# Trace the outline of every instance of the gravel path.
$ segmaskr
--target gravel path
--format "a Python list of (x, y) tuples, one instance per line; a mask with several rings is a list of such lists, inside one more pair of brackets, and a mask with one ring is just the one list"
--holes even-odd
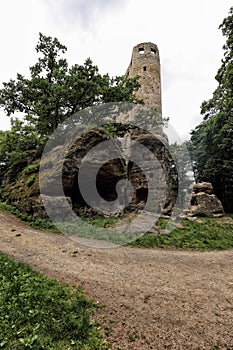
[(82, 286), (86, 294), (96, 302), (106, 306), (98, 311), (97, 318), (103, 320), (110, 328), (110, 336), (106, 339), (111, 342), (113, 350), (132, 349), (140, 350), (149, 349), (212, 349), (217, 346), (221, 349), (233, 349), (233, 251), (209, 252), (174, 250), (120, 248), (114, 249), (94, 249), (79, 245), (64, 236), (39, 231), (29, 228), (18, 219), (11, 215), (0, 212), (0, 251), (18, 260), (25, 262), (37, 270), (48, 276), (73, 284)]

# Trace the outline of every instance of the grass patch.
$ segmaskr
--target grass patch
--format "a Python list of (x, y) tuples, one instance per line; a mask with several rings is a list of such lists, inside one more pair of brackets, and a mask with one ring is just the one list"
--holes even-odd
[[(163, 248), (170, 247), (205, 250), (224, 250), (233, 248), (233, 220), (229, 217), (220, 219), (204, 218), (199, 218), (193, 222), (186, 220), (182, 220), (183, 229), (179, 229), (177, 228), (171, 232), (164, 234), (151, 234), (147, 233), (130, 244), (132, 246), (137, 247), (156, 248), (154, 247)], [(160, 223), (160, 226), (165, 226)]]
[(122, 217), (109, 217), (95, 216), (91, 218), (86, 218), (82, 217), (87, 223), (93, 226), (104, 228), (110, 227), (112, 226), (120, 220), (122, 220)]
[[(0, 202), (0, 210), (4, 211), (11, 214), (15, 215), (31, 227), (37, 229), (44, 230), (55, 233), (63, 233), (67, 235), (76, 235), (79, 237), (83, 237), (93, 239), (102, 240), (110, 243), (117, 244), (125, 244), (133, 239), (131, 235), (127, 236), (123, 233), (120, 235), (115, 233), (111, 231), (111, 227), (122, 218), (118, 217), (105, 217), (97, 216), (90, 217), (87, 213), (78, 218), (80, 219), (77, 224), (78, 216), (76, 221), (72, 218), (56, 223), (56, 227), (49, 219), (39, 218), (34, 218), (31, 216), (23, 213), (13, 206), (10, 205), (5, 202)], [(105, 228), (109, 228), (109, 230), (105, 230)]]
[[(34, 218), (33, 217), (22, 213), (16, 208), (4, 202), (0, 202), (0, 210), (13, 214), (25, 222), (32, 227), (38, 229), (45, 230), (56, 233), (64, 232), (68, 235), (76, 234), (80, 237), (103, 240), (105, 241), (124, 245), (131, 241), (130, 246), (146, 248), (161, 248), (172, 247), (189, 249), (210, 250), (224, 250), (233, 248), (233, 213), (224, 218), (215, 219), (211, 218), (199, 218), (194, 222), (187, 220), (182, 220), (183, 229), (178, 228), (166, 234), (152, 234), (146, 233), (138, 239), (134, 240), (135, 234), (115, 234), (110, 228), (120, 220), (131, 222), (134, 216), (132, 213), (122, 217), (113, 217), (105, 218), (101, 216), (95, 216), (91, 217), (87, 215), (83, 215), (80, 219), (80, 223), (78, 226), (76, 221), (69, 220), (65, 222), (61, 222), (57, 227), (48, 219)], [(159, 219), (156, 223), (158, 227), (165, 229), (168, 221), (164, 219)], [(109, 231), (100, 229), (109, 228)], [(86, 227), (85, 223), (89, 224)]]
[[(25, 214), (21, 212), (15, 207), (11, 205), (10, 205), (6, 202), (0, 202), (0, 210), (14, 215), (16, 216), (26, 223), (30, 226), (37, 229), (46, 230), (51, 232), (58, 233), (60, 232), (56, 226), (52, 223), (50, 219), (40, 218), (34, 218), (30, 215)], [(122, 219), (123, 218), (117, 217), (104, 217), (97, 215), (91, 217), (87, 214), (83, 214), (80, 218), (83, 221), (90, 225), (94, 227), (101, 228), (105, 228), (110, 227), (116, 223), (118, 221)], [(72, 221), (68, 221), (70, 222), (64, 222), (64, 229), (66, 226), (69, 232), (69, 227), (72, 226)]]
[(96, 308), (94, 304), (86, 299), (79, 288), (61, 284), (56, 281), (47, 279), (24, 264), (16, 262), (1, 254), (0, 255), (0, 266), (1, 264), (0, 276), (0, 349), (13, 350), (26, 350), (30, 349), (37, 350), (59, 350), (63, 349), (86, 350), (104, 350), (108, 349), (96, 327), (96, 325), (90, 322), (90, 315)]
[(0, 210), (14, 215), (26, 223), (31, 227), (37, 229), (46, 230), (51, 232), (58, 233), (60, 232), (54, 225), (50, 220), (51, 219), (34, 218), (30, 215), (25, 214), (21, 212), (15, 207), (10, 205), (5, 202), (0, 202)]
[(60, 231), (69, 236), (85, 238), (90, 239), (94, 239), (100, 241), (104, 241), (108, 243), (119, 245), (125, 245), (129, 242), (136, 239), (134, 238), (139, 236), (134, 233), (119, 232), (115, 231), (111, 226), (118, 220), (112, 220), (113, 218), (108, 219), (108, 218), (101, 218), (90, 220), (89, 218), (88, 220), (81, 218), (71, 218), (65, 221), (57, 222), (56, 225)]

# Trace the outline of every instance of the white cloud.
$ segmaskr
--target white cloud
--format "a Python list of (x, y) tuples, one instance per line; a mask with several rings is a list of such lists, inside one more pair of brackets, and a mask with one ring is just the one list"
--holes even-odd
[(123, 6), (124, 2), (123, 0), (107, 0), (109, 1), (103, 0), (61, 0), (61, 10), (63, 11), (64, 15), (68, 15), (74, 22), (77, 15), (81, 19), (83, 26), (87, 28), (91, 27), (92, 21), (96, 20), (96, 13), (103, 15), (110, 10), (110, 11), (114, 11), (118, 9)]

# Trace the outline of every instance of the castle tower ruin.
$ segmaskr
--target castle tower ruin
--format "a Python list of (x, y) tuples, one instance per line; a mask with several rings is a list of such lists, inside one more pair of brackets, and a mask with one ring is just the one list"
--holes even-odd
[[(157, 45), (149, 42), (139, 44), (133, 48), (132, 56), (130, 64), (126, 72), (126, 76), (133, 78), (139, 75), (140, 88), (135, 94), (138, 99), (142, 99), (146, 108), (145, 111), (145, 118), (148, 110), (155, 109), (158, 113), (158, 119), (155, 113), (151, 115), (155, 119), (155, 123), (151, 120), (147, 120), (146, 128), (142, 127), (139, 131), (131, 130), (131, 140), (138, 142), (145, 146), (153, 154), (160, 164), (157, 169), (151, 169), (151, 161), (144, 162), (144, 165), (148, 167), (147, 172), (151, 171), (156, 177), (156, 187), (150, 190), (150, 194), (159, 204), (159, 208), (161, 202), (161, 211), (164, 215), (170, 213), (175, 201), (175, 194), (173, 188), (171, 172), (171, 167), (169, 151), (167, 147), (168, 141), (167, 137), (163, 130), (162, 119), (161, 83), (159, 51)], [(130, 206), (131, 210), (138, 209), (142, 209), (147, 202), (148, 188), (146, 177), (140, 173), (140, 170), (135, 163), (129, 172), (129, 177), (130, 181), (133, 185), (135, 191), (135, 195)], [(129, 122), (135, 119), (140, 108), (137, 104), (123, 121)], [(166, 201), (164, 206), (164, 195), (163, 190), (166, 182)], [(163, 177), (161, 174), (161, 167), (163, 170)], [(154, 208), (152, 211), (158, 209)]]
[(126, 72), (126, 75), (131, 78), (136, 76), (140, 76), (140, 82), (141, 86), (136, 95), (139, 99), (143, 99), (146, 107), (156, 108), (160, 115), (162, 114), (161, 89), (160, 64), (160, 60), (158, 46), (152, 43), (148, 42), (146, 43), (141, 43), (134, 47), (130, 64)]

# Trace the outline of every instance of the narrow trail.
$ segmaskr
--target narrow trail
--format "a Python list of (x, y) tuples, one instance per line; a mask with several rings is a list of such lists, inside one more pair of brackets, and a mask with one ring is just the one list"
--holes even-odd
[(73, 284), (81, 286), (87, 295), (96, 302), (106, 306), (98, 311), (97, 318), (102, 319), (110, 328), (110, 336), (106, 339), (111, 342), (113, 350), (128, 349), (142, 350), (152, 349), (156, 350), (169, 349), (211, 349), (216, 345), (221, 349), (229, 349), (233, 347), (233, 250), (218, 252), (204, 252), (173, 250), (121, 248), (113, 249), (94, 249), (79, 245), (64, 236), (38, 231), (30, 228), (12, 215), (0, 212), (0, 251), (15, 259), (25, 262), (35, 269), (50, 277)]

